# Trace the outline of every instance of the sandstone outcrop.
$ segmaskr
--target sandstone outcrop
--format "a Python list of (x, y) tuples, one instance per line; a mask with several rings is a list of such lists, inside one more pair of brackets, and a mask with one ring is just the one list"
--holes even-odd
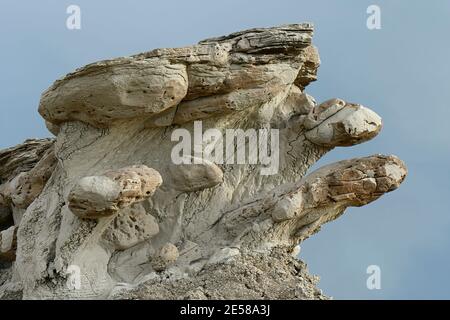
[(124, 250), (132, 247), (144, 241), (149, 239), (158, 234), (159, 228), (157, 221), (152, 215), (147, 213), (145, 209), (141, 204), (138, 203), (130, 207), (120, 211), (103, 235), (103, 239), (113, 247), (113, 250)]
[(68, 197), (69, 203), (68, 208), (75, 214), (81, 218), (98, 218), (112, 215), (118, 212), (119, 210), (141, 201), (151, 196), (162, 181), (160, 174), (156, 171), (143, 165), (139, 166), (136, 165), (106, 172), (100, 176), (90, 176), (81, 178), (75, 185), (70, 192)]
[[(320, 229), (322, 225), (339, 217), (347, 207), (364, 205), (399, 187), (407, 173), (405, 164), (393, 155), (375, 155), (333, 163), (308, 174), (308, 169), (334, 147), (350, 147), (374, 138), (382, 129), (382, 120), (375, 112), (359, 104), (333, 99), (319, 104), (305, 92), (308, 84), (315, 80), (320, 61), (317, 50), (312, 44), (312, 24), (293, 24), (279, 27), (252, 29), (202, 41), (190, 47), (154, 50), (132, 56), (97, 62), (76, 70), (57, 81), (42, 94), (38, 110), (56, 139), (28, 140), (18, 146), (0, 151), (0, 228), (1, 234), (0, 273), (0, 298), (17, 297), (28, 299), (72, 299), (76, 298), (147, 299), (327, 299), (316, 287), (317, 279), (309, 275), (305, 264), (295, 257), (302, 242)], [(258, 161), (264, 153), (277, 160), (274, 173), (262, 174), (261, 170), (271, 164), (266, 161), (233, 163), (236, 149), (221, 138), (231, 131), (257, 133), (243, 137), (245, 151), (257, 150)], [(203, 132), (214, 132), (216, 139), (191, 140), (181, 163), (174, 163), (172, 152), (179, 142), (172, 137), (176, 129), (194, 137), (200, 120)], [(205, 156), (207, 150), (215, 150), (215, 157), (225, 156), (227, 161), (217, 162)], [(79, 283), (77, 287), (71, 286), (74, 276)]]

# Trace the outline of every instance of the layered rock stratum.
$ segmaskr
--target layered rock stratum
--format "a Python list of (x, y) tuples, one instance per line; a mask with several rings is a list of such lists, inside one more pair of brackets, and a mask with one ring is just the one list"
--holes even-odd
[[(248, 30), (202, 41), (190, 47), (170, 49), (158, 49), (132, 56), (97, 62), (79, 69), (58, 80), (42, 94), (38, 110), (56, 139), (27, 139), (23, 144), (0, 151), (0, 298), (52, 299), (327, 299), (316, 286), (318, 278), (309, 275), (305, 264), (297, 259), (300, 244), (324, 224), (337, 218), (350, 206), (362, 206), (397, 188), (408, 173), (404, 163), (395, 156), (375, 155), (334, 163), (307, 174), (308, 169), (326, 153), (336, 147), (349, 147), (376, 137), (382, 126), (381, 118), (374, 112), (359, 104), (334, 99), (318, 104), (304, 90), (315, 79), (320, 62), (317, 49), (312, 45), (313, 26), (306, 23)], [(225, 136), (228, 129), (257, 130), (277, 130), (279, 165), (274, 173), (262, 174), (265, 163), (217, 163), (194, 154), (184, 163), (174, 163), (172, 153), (177, 143), (170, 137), (176, 128), (193, 135), (200, 122), (203, 132), (214, 129)], [(200, 148), (221, 146), (223, 141), (204, 142)]]

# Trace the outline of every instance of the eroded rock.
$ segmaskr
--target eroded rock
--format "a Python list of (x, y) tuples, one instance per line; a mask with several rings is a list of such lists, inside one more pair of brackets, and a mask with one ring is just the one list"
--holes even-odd
[(53, 86), (43, 93), (39, 107), (40, 114), (52, 124), (56, 124), (71, 120), (81, 120), (100, 127), (109, 125), (115, 120), (143, 117), (158, 113), (176, 105), (185, 97), (187, 90), (187, 80), (186, 67), (181, 64), (172, 64), (168, 61), (156, 58), (143, 59), (129, 58), (121, 58), (116, 60), (104, 61), (92, 64), (78, 70), (57, 81)]
[(152, 215), (148, 214), (141, 204), (137, 203), (120, 211), (103, 235), (103, 240), (117, 250), (124, 250), (132, 247), (155, 236), (159, 231), (159, 227), (157, 221)]
[(21, 144), (14, 147), (8, 148), (0, 151), (0, 184), (4, 183), (18, 175), (20, 173), (30, 171), (41, 159), (47, 150), (52, 147), (54, 140), (52, 139), (28, 139)]
[(375, 113), (367, 108), (357, 104), (351, 104), (339, 99), (333, 99), (322, 104), (316, 108), (309, 114), (304, 123), (305, 127), (308, 131), (305, 133), (305, 137), (312, 142), (324, 146), (349, 146), (369, 140), (378, 134), (382, 126), (382, 119)]
[(151, 196), (159, 185), (163, 182), (160, 175), (156, 170), (149, 168), (144, 165), (137, 165), (115, 170), (107, 171), (101, 176), (93, 176), (85, 177), (79, 180), (72, 189), (68, 197), (70, 210), (76, 215), (81, 218), (97, 218), (109, 216), (115, 214), (121, 209), (143, 200)]
[(161, 247), (157, 253), (151, 260), (151, 264), (154, 270), (157, 271), (162, 271), (166, 269), (178, 259), (179, 255), (178, 248), (174, 245), (171, 243), (166, 243)]
[(0, 232), (0, 262), (7, 262), (14, 261), (16, 257), (17, 239), (17, 227), (13, 226), (11, 226), (11, 227), (7, 229)]
[(207, 188), (211, 188), (223, 182), (223, 172), (217, 165), (210, 161), (194, 157), (187, 157), (186, 162), (188, 164), (173, 164), (168, 167), (167, 171), (168, 171), (167, 180), (165, 180), (165, 184), (177, 190), (187, 192), (202, 190)]
[[(117, 120), (137, 118), (148, 118), (148, 126), (167, 126), (173, 123), (179, 124), (220, 114), (261, 106), (296, 81), (302, 88), (314, 80), (319, 63), (317, 51), (311, 46), (312, 24), (295, 24), (272, 29), (254, 29), (224, 37), (205, 40), (193, 47), (170, 49), (159, 49), (130, 57), (101, 61), (81, 68), (57, 81), (42, 95), (39, 107), (40, 114), (50, 123), (56, 125), (66, 121), (80, 120), (98, 127), (108, 127)], [(52, 132), (57, 132), (53, 126), (48, 126)]]
[[(399, 187), (407, 173), (405, 164), (394, 156), (376, 155), (342, 161), (320, 168), (307, 176), (308, 169), (332, 148), (354, 146), (374, 138), (382, 128), (381, 117), (362, 105), (334, 99), (319, 104), (305, 92), (307, 85), (316, 79), (320, 61), (317, 50), (312, 44), (313, 27), (309, 24), (296, 24), (270, 28), (256, 28), (202, 41), (191, 47), (154, 50), (133, 56), (94, 63), (79, 69), (55, 82), (41, 97), (39, 111), (58, 140), (30, 140), (19, 146), (0, 151), (0, 218), (7, 222), (0, 225), (4, 259), (15, 260), (13, 268), (8, 261), (0, 289), (0, 298), (13, 288), (25, 299), (48, 298), (123, 298), (176, 299), (187, 298), (244, 299), (276, 298), (289, 299), (326, 299), (316, 287), (317, 279), (310, 276), (302, 262), (295, 259), (300, 243), (319, 230), (322, 225), (341, 216), (349, 206), (362, 206)], [(250, 129), (260, 132), (277, 131), (266, 145), (259, 140), (252, 142), (258, 152), (272, 149), (279, 161), (273, 174), (262, 175), (260, 170), (268, 165), (262, 161), (238, 163), (215, 161), (198, 153), (220, 145), (219, 141), (189, 140), (195, 149), (185, 155), (190, 161), (180, 164), (171, 159), (174, 143), (170, 138), (175, 129), (181, 129), (188, 135), (195, 135), (195, 121), (201, 121), (203, 131), (212, 129), (222, 138), (229, 129), (244, 131)], [(77, 265), (84, 274), (78, 291), (67, 287), (67, 270), (75, 270)], [(232, 145), (230, 150), (250, 150), (250, 146)]]

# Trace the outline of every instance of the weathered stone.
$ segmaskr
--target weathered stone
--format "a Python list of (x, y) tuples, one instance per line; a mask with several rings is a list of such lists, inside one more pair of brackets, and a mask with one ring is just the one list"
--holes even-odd
[(0, 151), (0, 184), (4, 183), (13, 178), (18, 174), (22, 172), (26, 172), (32, 169), (38, 161), (40, 161), (44, 154), (53, 144), (55, 140), (49, 139), (28, 139), (23, 143), (14, 147), (8, 148)]
[[(222, 37), (205, 40), (193, 47), (173, 49), (159, 49), (130, 57), (97, 62), (81, 68), (57, 81), (42, 96), (39, 107), (39, 112), (50, 124), (57, 125), (65, 121), (78, 120), (86, 122), (98, 127), (108, 127), (116, 120), (143, 118), (149, 119), (147, 126), (166, 126), (172, 123), (182, 123), (215, 115), (261, 106), (296, 81), (302, 88), (315, 79), (315, 74), (319, 64), (317, 51), (311, 46), (312, 28), (311, 24), (296, 24), (270, 29), (254, 29)], [(56, 126), (48, 125), (49, 130), (55, 133), (59, 131)]]
[(279, 199), (272, 210), (271, 215), (274, 220), (278, 222), (292, 219), (301, 211), (303, 203), (302, 193), (296, 193), (294, 194), (290, 194), (286, 196), (281, 199)]
[[(15, 224), (17, 250), (5, 240), (8, 261), (3, 282), (0, 286), (0, 297), (8, 295), (11, 287), (25, 299), (48, 298), (69, 299), (73, 298), (210, 299), (326, 299), (316, 287), (317, 279), (308, 275), (305, 264), (295, 259), (300, 243), (319, 230), (322, 225), (339, 217), (347, 207), (364, 205), (397, 188), (408, 173), (404, 163), (394, 156), (377, 155), (338, 162), (321, 168), (308, 175), (309, 168), (334, 147), (357, 145), (375, 137), (381, 129), (381, 118), (366, 107), (334, 98), (319, 105), (305, 91), (308, 84), (316, 79), (320, 61), (317, 50), (311, 43), (313, 30), (311, 24), (296, 24), (279, 27), (251, 29), (216, 38), (208, 39), (190, 47), (154, 50), (133, 56), (98, 62), (79, 69), (57, 81), (42, 95), (39, 110), (51, 132), (57, 135), (57, 140), (30, 140), (21, 145), (0, 152), (0, 214), (10, 220), (0, 230)], [(268, 165), (263, 161), (235, 164), (231, 161), (212, 163), (201, 151), (221, 145), (219, 141), (190, 140), (185, 165), (172, 160), (174, 130), (179, 129), (191, 136), (196, 136), (196, 120), (201, 120), (203, 132), (212, 129), (222, 138), (231, 129), (259, 131), (276, 130), (266, 147), (260, 140), (251, 142), (260, 154), (266, 149), (279, 160), (273, 174), (262, 175), (260, 171)], [(79, 290), (67, 290), (67, 272), (74, 266), (82, 268), (83, 276)], [(245, 145), (218, 148), (218, 152), (240, 150), (250, 151), (250, 139), (244, 139)]]
[(186, 161), (190, 164), (171, 164), (168, 169), (167, 181), (165, 178), (165, 185), (167, 185), (174, 189), (186, 192), (198, 191), (207, 188), (211, 188), (223, 182), (223, 172), (217, 165), (207, 160), (193, 157), (188, 157)]
[(155, 236), (159, 232), (159, 228), (158, 224), (153, 216), (147, 213), (141, 204), (137, 203), (120, 211), (103, 235), (103, 240), (117, 250), (124, 250), (132, 247)]
[(176, 105), (183, 99), (187, 91), (187, 80), (186, 67), (181, 64), (171, 64), (167, 61), (154, 58), (148, 59), (121, 58), (116, 60), (104, 61), (92, 64), (78, 70), (55, 82), (53, 86), (43, 93), (39, 107), (40, 114), (49, 122), (55, 124), (71, 120), (77, 120), (84, 121), (99, 127), (110, 125), (111, 121), (118, 120), (143, 117), (157, 113)]
[(81, 218), (98, 218), (112, 215), (119, 211), (120, 209), (141, 201), (151, 196), (162, 181), (160, 174), (155, 170), (142, 165), (138, 165), (105, 172), (102, 176), (91, 176), (80, 179), (72, 189), (68, 197), (69, 203), (69, 209), (75, 214)]
[(59, 134), (60, 128), (59, 126), (48, 121), (45, 121), (45, 124), (47, 128), (53, 135), (57, 136)]
[(347, 103), (339, 99), (333, 99), (322, 104), (313, 110), (308, 116), (305, 121), (305, 127), (308, 131), (305, 133), (305, 137), (312, 142), (324, 146), (349, 146), (369, 140), (378, 134), (382, 126), (381, 118), (374, 112), (360, 105)]
[(0, 262), (5, 262), (14, 261), (16, 256), (17, 240), (17, 227), (13, 226), (11, 226), (11, 227), (7, 229), (0, 232)]
[(49, 149), (42, 157), (42, 159), (29, 171), (18, 175), (11, 183), (14, 187), (11, 191), (10, 195), (12, 203), (18, 208), (25, 209), (38, 197), (53, 172), (56, 164), (56, 160), (53, 149)]
[(54, 155), (53, 141), (49, 139), (36, 140), (30, 139), (15, 147), (0, 151), (0, 183), (0, 230), (19, 223), (22, 215), (28, 207), (41, 193), (44, 187), (54, 170), (57, 161)]
[(166, 269), (178, 259), (179, 255), (179, 254), (178, 250), (176, 246), (170, 243), (166, 243), (160, 248), (158, 253), (153, 257), (152, 256), (151, 264), (154, 270), (157, 271), (162, 271)]
[[(276, 222), (296, 218), (297, 220), (295, 227), (297, 231), (296, 236), (299, 237), (298, 241), (302, 241), (318, 230), (322, 224), (335, 219), (340, 216), (345, 209), (350, 206), (360, 206), (365, 205), (377, 199), (385, 193), (397, 189), (406, 177), (407, 171), (405, 164), (395, 156), (376, 155), (368, 157), (341, 161), (321, 168), (308, 175), (296, 191), (290, 192), (278, 199), (272, 211), (272, 216)], [(390, 174), (385, 174), (387, 169)]]

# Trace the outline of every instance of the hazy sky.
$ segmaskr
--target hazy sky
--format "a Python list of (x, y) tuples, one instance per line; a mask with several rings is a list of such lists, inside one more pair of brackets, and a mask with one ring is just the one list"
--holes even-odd
[[(204, 38), (221, 35), (247, 28), (272, 26), (286, 23), (313, 22), (316, 27), (314, 42), (319, 49), (322, 62), (319, 72), (319, 80), (306, 89), (318, 102), (335, 97), (369, 106), (384, 119), (384, 127), (378, 138), (362, 145), (334, 150), (320, 161), (320, 165), (343, 159), (379, 153), (397, 155), (406, 162), (409, 172), (407, 179), (398, 190), (365, 207), (350, 209), (339, 219), (324, 226), (321, 231), (303, 244), (301, 256), (308, 264), (311, 272), (321, 276), (320, 288), (333, 297), (343, 299), (354, 298), (369, 299), (450, 298), (450, 176), (449, 171), (450, 159), (450, 79), (450, 0), (422, 1), (403, 0), (389, 1), (301, 1), (297, 0), (245, 1), (111, 1), (101, 0), (45, 1), (1, 0), (0, 8), (0, 148), (15, 145), (30, 137), (50, 136), (37, 112), (40, 95), (53, 81), (76, 68), (97, 60), (132, 54), (160, 47), (173, 47), (193, 44)], [(81, 30), (67, 30), (66, 25), (66, 9), (71, 3), (81, 7)], [(366, 267), (373, 264), (381, 267), (381, 290), (368, 290), (366, 286)], [(381, 30), (370, 30), (366, 28), (367, 8), (371, 3), (381, 7)]]

